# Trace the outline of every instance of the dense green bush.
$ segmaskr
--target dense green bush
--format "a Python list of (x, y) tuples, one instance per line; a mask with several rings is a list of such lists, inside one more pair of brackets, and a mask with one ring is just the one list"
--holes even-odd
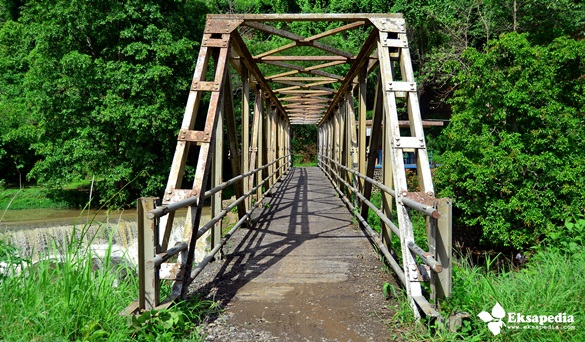
[(546, 46), (531, 45), (526, 35), (511, 33), (491, 42), (484, 53), (471, 48), (464, 55), (466, 67), (457, 76), (458, 87), (452, 100), (453, 114), (450, 124), (443, 132), (440, 144), (442, 154), (436, 176), (439, 189), (443, 189), (442, 196), (453, 197), (460, 214), (460, 224), (483, 227), (484, 240), (494, 244), (519, 248), (539, 243), (547, 236), (558, 231), (567, 217), (584, 212), (585, 204), (585, 112), (585, 42), (560, 37)]

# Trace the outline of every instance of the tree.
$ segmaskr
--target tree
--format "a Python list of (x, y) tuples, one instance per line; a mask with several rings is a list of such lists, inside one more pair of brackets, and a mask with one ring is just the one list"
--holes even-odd
[[(167, 174), (179, 124), (183, 111), (204, 23), (205, 5), (197, 1), (174, 2), (158, 1), (91, 2), (54, 0), (49, 1), (32, 0), (23, 8), (19, 22), (27, 28), (24, 36), (33, 42), (27, 56), (28, 68), (24, 77), (22, 96), (35, 121), (34, 132), (39, 141), (32, 145), (39, 158), (28, 177), (45, 183), (58, 184), (75, 179), (95, 176), (104, 200), (117, 194), (116, 204), (128, 204), (141, 193), (154, 195), (161, 189)], [(143, 176), (138, 183), (128, 184), (139, 175)]]
[(578, 41), (565, 37), (555, 39), (551, 44), (542, 46), (531, 44), (527, 34), (509, 33), (489, 43), (485, 53), (470, 48), (463, 56), (467, 67), (457, 75), (458, 88), (451, 101), (453, 112), (451, 123), (443, 132), (440, 146), (442, 154), (436, 174), (437, 188), (443, 190), (441, 196), (455, 197), (454, 205), (460, 210), (460, 222), (467, 225), (483, 227), (484, 242), (518, 248), (539, 243), (550, 233), (561, 228), (563, 221), (569, 216), (583, 212), (585, 205), (585, 114), (585, 41)]
[(28, 68), (27, 56), (31, 45), (31, 40), (26, 39), (25, 28), (22, 24), (9, 20), (0, 24), (0, 180), (10, 184), (21, 184), (25, 179), (25, 175), (32, 167), (35, 161), (34, 154), (29, 151), (30, 145), (36, 141), (34, 130), (34, 120), (23, 99), (23, 93), (22, 84)]

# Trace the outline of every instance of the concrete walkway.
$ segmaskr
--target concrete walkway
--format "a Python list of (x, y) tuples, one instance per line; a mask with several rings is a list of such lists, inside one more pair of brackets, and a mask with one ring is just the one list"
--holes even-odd
[(383, 321), (391, 319), (392, 314), (388, 308), (389, 303), (383, 298), (382, 287), (385, 282), (392, 282), (392, 276), (382, 270), (383, 266), (369, 241), (353, 222), (352, 217), (320, 169), (314, 168), (292, 168), (266, 205), (253, 228), (241, 230), (232, 243), (231, 250), (226, 250), (227, 258), (218, 271), (213, 282), (214, 296), (227, 308), (224, 317), (207, 328), (208, 340), (221, 340), (234, 337), (224, 330), (229, 328), (232, 333), (254, 331), (259, 341), (261, 336), (271, 336), (265, 340), (316, 341), (384, 341), (390, 339), (389, 328)]

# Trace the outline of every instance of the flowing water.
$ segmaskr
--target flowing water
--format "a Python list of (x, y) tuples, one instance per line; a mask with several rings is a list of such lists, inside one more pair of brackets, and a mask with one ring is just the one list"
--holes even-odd
[[(82, 241), (84, 245), (89, 246), (96, 255), (103, 255), (112, 241), (112, 256), (123, 257), (135, 265), (137, 264), (137, 249), (138, 235), (136, 210), (94, 212), (77, 210), (64, 210), (34, 209), (32, 210), (16, 210), (0, 212), (0, 236), (9, 241), (18, 248), (24, 256), (37, 260), (42, 256), (61, 254), (62, 250), (72, 239), (74, 233), (77, 241)], [(186, 209), (177, 213), (174, 222), (170, 246), (181, 240), (186, 216)], [(204, 207), (203, 216), (209, 216), (209, 207)], [(202, 223), (208, 220), (202, 218)]]

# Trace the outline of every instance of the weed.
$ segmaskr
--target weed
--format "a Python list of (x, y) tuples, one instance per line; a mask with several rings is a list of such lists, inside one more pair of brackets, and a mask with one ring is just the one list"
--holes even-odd
[(188, 305), (178, 305), (135, 320), (143, 325), (129, 325), (127, 318), (119, 315), (126, 305), (136, 298), (138, 285), (134, 270), (119, 269), (129, 267), (124, 265), (113, 266), (111, 255), (112, 247), (111, 239), (108, 248), (100, 263), (102, 267), (95, 269), (95, 261), (97, 257), (90, 248), (81, 244), (87, 231), (85, 226), (78, 234), (73, 233), (71, 239), (62, 245), (53, 242), (52, 253), (46, 255), (36, 262), (19, 257), (19, 251), (14, 247), (0, 240), (0, 260), (3, 264), (2, 275), (0, 282), (0, 319), (3, 323), (0, 327), (1, 339), (11, 341), (50, 340), (81, 340), (85, 341), (106, 340), (120, 341), (131, 340), (169, 340), (173, 337), (187, 337), (192, 340), (199, 340), (195, 325), (214, 304), (208, 301), (191, 301)]
[[(437, 322), (430, 320), (423, 321), (429, 332), (418, 332), (411, 339), (418, 340), (458, 340), (481, 341), (496, 339), (510, 341), (562, 341), (566, 340), (581, 341), (585, 340), (585, 331), (581, 328), (585, 323), (585, 310), (582, 305), (585, 300), (585, 252), (582, 251), (568, 255), (556, 249), (543, 249), (536, 252), (526, 267), (520, 270), (509, 270), (498, 273), (491, 270), (497, 258), (486, 258), (486, 263), (483, 267), (471, 266), (470, 257), (464, 257), (453, 263), (453, 291), (451, 297), (440, 302), (444, 320), (448, 321), (449, 316), (462, 312), (467, 312), (471, 316), (464, 320), (456, 333), (440, 326)], [(531, 324), (519, 323), (520, 329), (511, 329), (507, 314), (504, 318), (506, 325), (498, 336), (493, 336), (488, 327), (477, 315), (484, 311), (491, 312), (496, 303), (500, 303), (507, 313), (521, 313), (525, 315), (554, 315), (565, 313), (574, 317), (574, 322), (563, 326), (564, 329), (551, 329), (543, 328), (537, 323), (533, 329), (523, 328)], [(410, 322), (412, 314), (406, 315), (398, 313), (396, 318), (406, 323)], [(407, 302), (405, 297), (399, 296), (402, 307)], [(571, 331), (570, 326), (577, 329)]]

